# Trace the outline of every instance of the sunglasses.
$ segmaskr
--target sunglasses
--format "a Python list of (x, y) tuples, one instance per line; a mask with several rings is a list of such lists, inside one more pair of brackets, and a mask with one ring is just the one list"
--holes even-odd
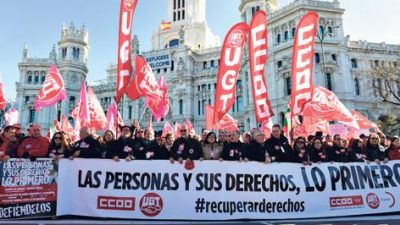
[(188, 130), (180, 130), (180, 132), (186, 132)]
[(138, 133), (144, 133), (144, 131), (138, 131)]
[(371, 138), (371, 140), (378, 140), (378, 138)]
[(22, 129), (19, 127), (14, 127), (14, 129), (18, 130)]
[(56, 137), (54, 137), (54, 139), (58, 139), (61, 140), (63, 138), (58, 136)]
[(304, 144), (306, 142), (302, 141), (299, 141), (296, 143), (300, 144)]

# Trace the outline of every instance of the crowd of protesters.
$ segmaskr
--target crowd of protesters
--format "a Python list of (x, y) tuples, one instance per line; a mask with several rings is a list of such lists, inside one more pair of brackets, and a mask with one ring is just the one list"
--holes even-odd
[[(249, 161), (254, 161), (267, 163), (276, 162), (302, 163), (306, 165), (324, 162), (369, 162), (384, 163), (390, 160), (400, 160), (400, 137), (394, 136), (387, 142), (384, 134), (379, 132), (370, 134), (369, 136), (361, 135), (348, 141), (337, 134), (324, 136), (319, 132), (308, 137), (297, 137), (291, 144), (279, 125), (273, 125), (271, 137), (266, 137), (264, 133), (254, 129), (250, 132), (242, 134), (238, 131), (226, 132), (222, 130), (218, 131), (218, 135), (212, 131), (203, 130), (201, 136), (191, 135), (186, 125), (181, 126), (179, 130), (179, 138), (175, 139), (175, 134), (168, 133), (162, 138), (162, 132), (154, 132), (151, 128), (143, 129), (135, 124), (131, 126), (121, 126), (119, 132), (119, 138), (110, 130), (105, 131), (101, 137), (92, 132), (86, 127), (80, 128), (78, 141), (73, 142), (68, 134), (61, 132), (55, 133), (50, 140), (41, 135), (41, 129), (39, 125), (35, 124), (30, 125), (27, 134), (21, 133), (21, 125), (6, 126), (0, 136), (0, 160), (5, 161), (11, 158), (27, 158), (32, 159), (49, 157), (56, 161), (63, 158), (102, 158), (116, 161), (123, 160), (129, 161), (136, 160), (169, 160), (173, 163), (194, 160)], [(386, 143), (390, 143), (387, 147)]]

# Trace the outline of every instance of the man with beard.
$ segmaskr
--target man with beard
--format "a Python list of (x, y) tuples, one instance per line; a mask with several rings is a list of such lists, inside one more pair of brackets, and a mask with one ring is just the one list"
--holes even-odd
[(172, 163), (174, 160), (178, 160), (180, 164), (181, 163), (185, 160), (191, 161), (192, 160), (197, 160), (201, 158), (202, 154), (202, 148), (200, 142), (193, 139), (189, 137), (188, 130), (188, 126), (183, 124), (180, 128), (180, 138), (176, 139), (171, 149), (171, 152), (172, 156), (170, 159)]
[(284, 135), (281, 129), (280, 125), (276, 124), (272, 126), (272, 133), (271, 138), (269, 138), (266, 142), (267, 152), (268, 150), (269, 155), (272, 159), (273, 161), (280, 162), (293, 162), (294, 160), (294, 154), (295, 154), (290, 145), (288, 139)]

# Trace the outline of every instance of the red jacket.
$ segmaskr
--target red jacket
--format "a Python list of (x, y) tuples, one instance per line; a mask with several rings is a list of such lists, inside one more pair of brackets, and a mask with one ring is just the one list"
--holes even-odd
[(23, 157), (24, 153), (29, 153), (30, 156), (37, 157), (46, 157), (48, 152), (49, 143), (48, 139), (42, 136), (41, 136), (37, 138), (30, 137), (26, 139), (22, 142), (18, 148), (17, 153), (19, 158)]
[(393, 149), (389, 150), (389, 159), (392, 160), (400, 160), (400, 149), (394, 150), (396, 149)]

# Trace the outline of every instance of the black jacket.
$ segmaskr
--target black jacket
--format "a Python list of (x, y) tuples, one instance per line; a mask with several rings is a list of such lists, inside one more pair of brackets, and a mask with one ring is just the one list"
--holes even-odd
[(108, 159), (111, 155), (111, 158), (114, 158), (116, 156), (119, 158), (125, 158), (133, 155), (134, 144), (134, 140), (130, 138), (119, 137), (114, 143), (106, 156)]
[(80, 151), (79, 159), (80, 158), (100, 158), (100, 149), (99, 142), (96, 140), (90, 135), (84, 139), (78, 141), (73, 145), (73, 149), (72, 153), (73, 155), (76, 151)]
[(249, 144), (245, 145), (245, 152), (244, 150), (245, 157), (243, 158), (246, 158), (252, 161), (264, 162), (266, 159), (266, 154), (268, 153), (266, 144), (264, 143), (261, 144), (255, 141), (251, 141)]
[(243, 142), (238, 141), (240, 142), (235, 143), (229, 142), (231, 143), (226, 142), (224, 143), (222, 152), (222, 156), (223, 160), (230, 161), (238, 161), (245, 156), (244, 151), (245, 151)]
[(202, 148), (200, 142), (197, 141), (191, 138), (177, 138), (179, 139), (175, 140), (171, 150), (172, 157), (176, 160), (180, 158), (187, 159), (197, 160), (201, 158), (202, 154)]
[(282, 134), (280, 138), (278, 139), (273, 137), (269, 138), (266, 142), (267, 150), (270, 156), (273, 160), (273, 161), (280, 162), (294, 162), (296, 161), (295, 156), (295, 152), (294, 152), (289, 144), (288, 139)]
[(374, 161), (378, 159), (379, 160), (383, 161), (386, 157), (386, 149), (382, 146), (378, 146), (376, 147), (371, 145), (367, 145), (365, 149), (365, 152), (368, 160), (370, 161)]
[(328, 154), (328, 158), (330, 161), (337, 162), (345, 163), (350, 162), (354, 162), (358, 161), (355, 153), (350, 149), (342, 147), (335, 145), (334, 145), (330, 148), (329, 149)]
[(319, 150), (317, 150), (314, 148), (310, 148), (309, 151), (310, 161), (312, 161), (314, 163), (325, 162), (329, 162), (329, 160), (325, 149), (323, 148)]

